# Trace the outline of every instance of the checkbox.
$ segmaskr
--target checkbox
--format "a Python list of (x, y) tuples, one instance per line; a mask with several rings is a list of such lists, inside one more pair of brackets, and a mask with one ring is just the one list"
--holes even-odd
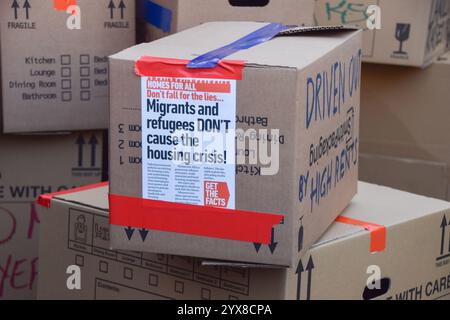
[(66, 90), (70, 90), (72, 85), (72, 83), (70, 79), (65, 79), (61, 80), (61, 88)]
[(184, 283), (180, 281), (175, 281), (175, 292), (183, 294), (184, 292)]
[(133, 278), (133, 270), (130, 268), (126, 267), (125, 266), (123, 275), (125, 279), (132, 280)]
[(158, 275), (152, 274), (150, 272), (149, 277), (149, 285), (154, 286), (158, 286), (159, 279)]
[(80, 76), (85, 77), (90, 76), (90, 68), (88, 67), (80, 67)]
[(84, 265), (84, 256), (78, 255), (76, 255), (75, 258), (75, 264), (80, 267), (83, 267)]
[(105, 261), (100, 261), (99, 264), (99, 271), (103, 273), (108, 273), (108, 263)]
[(69, 91), (66, 91), (62, 92), (62, 101), (63, 101), (67, 102), (72, 100), (72, 93)]
[(201, 291), (201, 299), (208, 300), (212, 299), (211, 298), (211, 290), (206, 288), (202, 288)]
[(90, 79), (80, 79), (80, 85), (81, 89), (89, 89), (90, 87)]
[(69, 67), (62, 67), (61, 70), (61, 77), (71, 77), (71, 68)]
[(80, 55), (80, 64), (85, 65), (85, 64), (89, 64), (90, 62), (90, 56), (88, 55)]
[(71, 56), (69, 55), (61, 55), (61, 65), (70, 65), (71, 63)]
[(89, 101), (91, 97), (90, 91), (81, 91), (80, 94), (80, 99), (83, 101)]

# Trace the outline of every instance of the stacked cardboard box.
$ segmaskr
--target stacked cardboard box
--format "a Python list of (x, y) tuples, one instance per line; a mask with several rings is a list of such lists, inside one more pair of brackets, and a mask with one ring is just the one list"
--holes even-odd
[[(320, 236), (356, 193), (357, 173), (361, 47), (361, 32), (354, 30), (324, 30), (303, 36), (304, 29), (291, 31), (266, 42), (228, 56), (229, 66), (218, 65), (215, 69), (188, 69), (185, 63), (202, 53), (230, 44), (250, 34), (253, 38), (277, 26), (273, 24), (249, 22), (210, 22), (156, 41), (129, 48), (111, 57), (111, 99), (110, 163), (111, 209), (111, 245), (115, 248), (291, 266)], [(170, 128), (183, 122), (182, 138), (206, 138), (195, 146), (182, 149), (182, 143), (173, 145), (168, 139), (179, 134)], [(231, 126), (214, 127), (221, 137), (212, 143), (204, 124), (227, 123)], [(217, 161), (201, 163), (194, 157), (200, 153), (218, 154)], [(223, 200), (222, 209), (211, 213), (209, 201)], [(216, 107), (217, 113), (202, 114), (205, 105)], [(297, 249), (299, 230), (303, 230), (303, 247)], [(236, 154), (259, 154), (253, 160), (250, 156), (234, 159)], [(270, 145), (272, 152), (269, 159), (262, 158)], [(185, 158), (180, 162), (170, 156), (172, 152)], [(216, 143), (231, 133), (232, 138), (224, 143)], [(261, 243), (272, 243), (270, 250), (262, 249)], [(235, 135), (244, 142), (235, 144)], [(180, 88), (180, 83), (194, 86)], [(141, 228), (141, 238), (134, 231)], [(151, 229), (151, 239), (145, 229)], [(175, 203), (190, 204), (178, 207)], [(231, 75), (228, 70), (239, 70)]]
[[(103, 132), (84, 132), (83, 133), (40, 136), (0, 136), (0, 148), (1, 152), (0, 163), (0, 299), (31, 299), (36, 298), (38, 265), (38, 249), (39, 229), (41, 218), (41, 209), (33, 203), (40, 194), (70, 189), (74, 187), (101, 181), (102, 177), (103, 157)], [(86, 141), (86, 145), (81, 145), (81, 141)]]
[(450, 94), (448, 85), (450, 81), (450, 52), (441, 57), (426, 69), (422, 69), (387, 66), (364, 65), (362, 74), (361, 151), (364, 155), (360, 159), (360, 173), (363, 180), (386, 185), (437, 198), (450, 200), (450, 145), (448, 141), (448, 133), (450, 114)]
[(116, 1), (102, 0), (55, 1), (51, 0), (29, 0), (25, 1), (0, 1), (1, 62), (2, 98), (0, 105), (3, 121), (3, 133), (104, 129), (108, 128), (108, 56), (135, 43), (135, 0)]
[(313, 25), (314, 0), (230, 0), (217, 0), (213, 1), (207, 0), (137, 0), (138, 14), (138, 38), (139, 42), (145, 41), (146, 42), (156, 40), (160, 38), (201, 24), (206, 22), (217, 21), (247, 21), (274, 22), (283, 23), (287, 25), (302, 25), (309, 26)]
[(450, 203), (366, 183), (359, 183), (359, 193), (339, 218), (313, 246), (299, 259), (294, 267), (286, 269), (270, 266), (256, 268), (251, 265), (197, 259), (185, 256), (177, 256), (110, 249), (111, 230), (108, 221), (109, 210), (107, 186), (56, 196), (52, 199), (50, 209), (42, 217), (41, 228), (39, 285), (38, 298), (43, 299), (219, 299), (227, 300), (246, 299), (382, 299), (411, 300), (450, 299), (450, 279), (448, 242), (450, 238)]
[(416, 66), (426, 66), (439, 56), (444, 53), (446, 46), (447, 21), (450, 13), (450, 0), (431, 0), (427, 1), (417, 0), (361, 0), (356, 2), (344, 0), (316, 0), (315, 9), (316, 22), (320, 25), (347, 24), (357, 25), (364, 30), (363, 44), (364, 56), (364, 61), (377, 63)]

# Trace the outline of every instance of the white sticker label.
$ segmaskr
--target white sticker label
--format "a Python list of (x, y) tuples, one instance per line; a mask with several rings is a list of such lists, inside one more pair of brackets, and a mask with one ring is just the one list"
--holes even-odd
[(201, 205), (235, 209), (235, 129), (236, 107), (236, 80), (223, 80), (188, 78), (154, 77), (142, 77), (142, 182), (143, 198), (189, 204)]

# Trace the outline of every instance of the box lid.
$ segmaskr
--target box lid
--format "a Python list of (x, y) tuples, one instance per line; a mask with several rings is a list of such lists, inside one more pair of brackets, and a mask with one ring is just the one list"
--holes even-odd
[[(136, 61), (143, 56), (150, 56), (183, 59), (191, 60), (196, 57), (210, 51), (227, 45), (267, 25), (269, 23), (247, 22), (210, 22), (149, 43), (144, 43), (124, 50), (110, 57), (112, 59)], [(313, 28), (311, 32), (305, 32), (276, 37), (271, 40), (245, 50), (238, 51), (226, 58), (232, 60), (245, 60), (247, 65), (284, 67), (301, 69), (338, 47), (360, 31), (355, 29), (331, 30), (324, 32), (315, 32)]]

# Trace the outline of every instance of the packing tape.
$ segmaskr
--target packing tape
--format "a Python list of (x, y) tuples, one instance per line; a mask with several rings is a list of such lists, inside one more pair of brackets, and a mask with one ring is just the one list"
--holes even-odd
[(48, 208), (50, 208), (52, 199), (56, 196), (73, 193), (88, 190), (106, 186), (108, 185), (108, 182), (102, 182), (100, 183), (92, 184), (84, 186), (74, 188), (57, 192), (40, 195), (37, 200), (37, 203), (42, 206)]
[(54, 5), (54, 9), (60, 11), (66, 11), (69, 6), (73, 5), (77, 5), (77, 0), (53, 0)]
[(121, 195), (109, 194), (110, 214), (110, 224), (119, 226), (140, 228), (215, 238), (267, 244), (271, 243), (271, 233), (273, 226), (281, 223), (284, 215), (239, 210), (235, 210), (196, 205), (183, 204), (163, 201), (159, 201)]
[(184, 59), (162, 58), (157, 57), (143, 56), (136, 61), (135, 66), (135, 73), (140, 76), (171, 77), (176, 77), (180, 78), (184, 77), (189, 78), (195, 78), (241, 80), (244, 65), (244, 61), (232, 60), (223, 60), (219, 62), (215, 68), (205, 69), (188, 69), (187, 65), (189, 61)]
[(143, 0), (144, 2), (142, 10), (143, 10), (142, 15), (145, 21), (157, 28), (162, 30), (162, 31), (167, 33), (171, 31), (172, 17), (172, 11), (152, 1), (147, 0)]
[(238, 51), (250, 48), (268, 41), (272, 39), (282, 31), (288, 29), (288, 27), (279, 23), (271, 23), (225, 46), (211, 51), (199, 56), (188, 63), (187, 68), (215, 68), (219, 62), (226, 57)]
[(386, 247), (386, 227), (381, 225), (376, 224), (355, 219), (343, 216), (339, 216), (335, 221), (343, 223), (362, 227), (370, 232), (370, 251), (371, 253), (384, 251)]

